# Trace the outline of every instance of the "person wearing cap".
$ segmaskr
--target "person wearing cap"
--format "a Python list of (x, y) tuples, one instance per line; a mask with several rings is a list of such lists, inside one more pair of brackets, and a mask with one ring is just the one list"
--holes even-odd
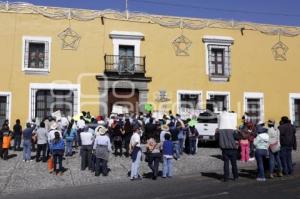
[(165, 134), (170, 134), (171, 135), (169, 131), (169, 126), (165, 124), (161, 126), (160, 141), (160, 143), (163, 143), (165, 140)]
[(107, 132), (108, 130), (103, 126), (98, 126), (95, 130), (97, 136), (94, 142), (93, 149), (94, 153), (96, 157), (96, 161), (95, 176), (99, 176), (101, 172), (104, 175), (102, 176), (107, 176), (109, 171), (107, 165), (109, 157), (109, 153), (112, 151), (111, 146), (111, 144), (109, 136), (108, 137)]
[(284, 116), (282, 116), (280, 124), (281, 124), (278, 128), (280, 132), (280, 139), (281, 149), (280, 153), (282, 162), (283, 170), (283, 174), (286, 175), (291, 175), (293, 174), (292, 157), (292, 152), (293, 148), (295, 151), (297, 147), (296, 136), (296, 131), (295, 127), (291, 124), (291, 122), (288, 117)]
[(87, 166), (91, 171), (92, 167), (92, 158), (91, 160), (92, 154), (92, 149), (93, 149), (92, 145), (94, 141), (94, 135), (89, 131), (89, 127), (87, 126), (85, 126), (83, 130), (84, 131), (80, 133), (81, 143), (80, 153), (81, 157), (81, 169), (82, 171), (86, 169)]
[(50, 125), (50, 129), (48, 135), (48, 143), (50, 143), (55, 137), (55, 133), (56, 131), (59, 132), (60, 137), (62, 138), (62, 134), (61, 133), (58, 129), (58, 124), (54, 121), (52, 121)]
[(269, 144), (269, 166), (270, 176), (268, 177), (272, 178), (274, 177), (273, 175), (275, 164), (277, 165), (277, 173), (278, 177), (282, 177), (282, 166), (280, 158), (280, 134), (279, 130), (275, 127), (275, 121), (271, 119), (268, 122), (268, 126)]
[(132, 162), (131, 167), (131, 171), (130, 180), (133, 180), (140, 179), (139, 172), (140, 165), (141, 161), (141, 154), (142, 156), (141, 147), (141, 138), (140, 136), (141, 132), (139, 126), (134, 126), (133, 129), (134, 132), (131, 138), (130, 143), (129, 151), (130, 151)]
[(257, 164), (258, 176), (256, 179), (258, 181), (266, 181), (264, 170), (264, 168), (263, 159), (267, 157), (268, 156), (269, 140), (268, 129), (264, 128), (264, 122), (260, 121), (257, 126), (256, 133), (257, 131), (257, 136), (254, 140), (255, 152), (255, 156)]

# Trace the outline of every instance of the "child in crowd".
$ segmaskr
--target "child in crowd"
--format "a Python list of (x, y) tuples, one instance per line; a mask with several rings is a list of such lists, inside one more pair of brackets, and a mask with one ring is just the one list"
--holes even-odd
[(170, 142), (171, 135), (169, 134), (165, 134), (165, 142), (164, 140), (162, 148), (163, 154), (163, 178), (170, 177), (172, 177), (172, 173), (173, 165), (172, 167), (173, 153), (173, 144), (171, 140)]

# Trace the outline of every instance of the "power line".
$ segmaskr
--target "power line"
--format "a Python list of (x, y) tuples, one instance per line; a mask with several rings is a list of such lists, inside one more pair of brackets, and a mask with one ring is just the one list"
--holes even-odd
[(265, 12), (253, 11), (234, 9), (226, 9), (209, 7), (205, 7), (197, 5), (187, 4), (170, 3), (164, 2), (159, 2), (148, 0), (129, 0), (131, 1), (139, 3), (151, 4), (158, 5), (176, 7), (185, 8), (198, 9), (215, 11), (231, 13), (251, 14), (262, 15), (275, 16), (294, 17), (299, 17), (300, 19), (300, 15), (294, 14), (283, 13), (271, 12)]

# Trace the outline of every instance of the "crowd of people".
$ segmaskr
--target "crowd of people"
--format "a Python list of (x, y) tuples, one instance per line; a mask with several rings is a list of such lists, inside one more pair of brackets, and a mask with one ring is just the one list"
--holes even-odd
[(217, 130), (216, 135), (219, 145), (221, 149), (224, 162), (224, 181), (228, 181), (229, 177), (229, 160), (231, 164), (232, 170), (233, 180), (238, 180), (238, 174), (237, 161), (240, 157), (241, 162), (244, 162), (256, 160), (257, 166), (257, 181), (266, 181), (265, 170), (269, 173), (269, 178), (274, 178), (274, 172), (276, 169), (276, 176), (281, 177), (284, 175), (293, 175), (292, 150), (297, 150), (296, 129), (291, 123), (288, 117), (283, 116), (277, 126), (275, 121), (271, 119), (267, 121), (266, 127), (264, 121), (259, 121), (256, 125), (245, 117), (242, 117), (243, 123), (237, 130), (227, 129)]
[[(0, 132), (0, 157), (8, 161), (10, 147), (16, 151), (23, 150), (23, 159), (25, 163), (33, 161), (31, 153), (36, 151), (35, 162), (48, 162), (49, 173), (63, 175), (64, 170), (63, 163), (64, 157), (71, 156), (79, 149), (81, 160), (81, 170), (88, 169), (98, 175), (108, 176), (110, 170), (108, 166), (109, 155), (131, 157), (130, 180), (138, 180), (142, 178), (139, 170), (143, 157), (152, 172), (152, 179), (156, 180), (159, 175), (159, 166), (162, 162), (162, 178), (169, 178), (173, 177), (173, 160), (178, 161), (183, 153), (195, 155), (197, 151), (197, 141), (199, 133), (190, 119), (184, 120), (178, 114), (174, 115), (170, 112), (161, 119), (154, 119), (150, 113), (146, 115), (142, 114), (137, 115), (133, 114), (129, 116), (118, 115), (107, 118), (100, 116), (94, 118), (87, 112), (83, 112), (78, 120), (65, 117), (48, 117), (40, 121), (36, 120), (26, 123), (26, 127), (22, 129), (21, 122), (18, 118), (11, 131), (9, 127), (9, 120), (5, 121)], [(254, 123), (243, 116), (243, 124), (237, 129), (216, 129), (216, 139), (221, 149), (224, 163), (224, 182), (229, 180), (229, 160), (232, 165), (233, 180), (238, 180), (237, 160), (239, 159), (243, 162), (251, 161), (256, 159), (258, 172), (257, 181), (265, 181), (265, 171), (267, 166), (269, 171), (269, 177), (273, 179), (276, 170), (276, 176), (293, 175), (292, 156), (292, 150), (296, 148), (296, 130), (287, 117), (282, 117), (278, 128), (274, 120), (269, 120), (266, 128), (264, 122)], [(13, 138), (14, 146), (9, 146)], [(142, 146), (146, 146), (144, 151)]]

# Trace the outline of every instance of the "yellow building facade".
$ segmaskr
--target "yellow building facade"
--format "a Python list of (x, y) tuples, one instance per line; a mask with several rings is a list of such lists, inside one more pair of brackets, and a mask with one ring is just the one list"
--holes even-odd
[(186, 117), (196, 114), (205, 109), (207, 102), (212, 103), (214, 111), (225, 109), (237, 112), (240, 117), (246, 112), (257, 121), (272, 118), (279, 120), (281, 116), (286, 115), (299, 125), (300, 95), (300, 69), (298, 59), (300, 55), (300, 29), (296, 27), (288, 27), (236, 22), (161, 16), (111, 11), (95, 11), (58, 8), (40, 7), (28, 4), (1, 4), (0, 9), (0, 55), (0, 117), (9, 119), (11, 123), (18, 118), (24, 122), (36, 117), (43, 117), (56, 110), (60, 110), (66, 115), (74, 115), (84, 110), (90, 111), (92, 115), (109, 115), (113, 110), (113, 105), (125, 105), (132, 111), (142, 111), (145, 103), (153, 104), (153, 112), (158, 115), (171, 110)]

